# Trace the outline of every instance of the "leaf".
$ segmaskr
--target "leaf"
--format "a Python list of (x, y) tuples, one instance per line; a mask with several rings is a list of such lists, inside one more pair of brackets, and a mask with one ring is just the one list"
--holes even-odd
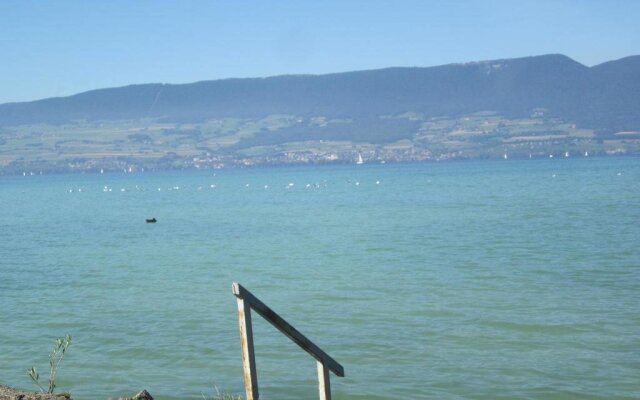
[(36, 368), (34, 367), (33, 366), (29, 372), (29, 376), (32, 377), (30, 378), (36, 382), (38, 381), (39, 377), (39, 373), (38, 373)]

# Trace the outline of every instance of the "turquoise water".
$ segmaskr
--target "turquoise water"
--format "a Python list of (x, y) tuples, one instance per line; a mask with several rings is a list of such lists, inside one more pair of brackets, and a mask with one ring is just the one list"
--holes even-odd
[[(1, 177), (0, 187), (0, 383), (36, 390), (25, 372), (34, 364), (46, 383), (49, 352), (55, 339), (69, 333), (74, 340), (58, 374), (59, 391), (70, 391), (76, 399), (108, 398), (148, 389), (158, 399), (212, 398), (216, 385), (222, 392), (244, 393), (235, 299), (230, 283), (239, 281), (345, 366), (346, 378), (332, 377), (333, 399), (627, 399), (640, 397), (640, 159), (627, 157), (318, 167), (127, 174)], [(317, 399), (315, 361), (258, 316), (253, 318), (261, 399)], [(144, 224), (152, 216), (158, 223)]]

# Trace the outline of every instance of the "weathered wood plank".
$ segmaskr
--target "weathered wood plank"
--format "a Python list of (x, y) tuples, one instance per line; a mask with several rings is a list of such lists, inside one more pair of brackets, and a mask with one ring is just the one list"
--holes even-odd
[(334, 373), (340, 377), (344, 377), (344, 368), (336, 361), (296, 329), (269, 307), (261, 301), (239, 283), (233, 282), (232, 289), (234, 294), (237, 298), (246, 300), (252, 308), (279, 330), (306, 351), (318, 361), (324, 364)]
[(251, 316), (251, 307), (245, 299), (237, 298), (238, 308), (239, 327), (240, 331), (243, 368), (246, 396), (246, 400), (258, 400), (259, 396), (253, 339)]
[(319, 386), (319, 400), (331, 400), (330, 377), (329, 370), (326, 365), (319, 361), (317, 361), (318, 380)]

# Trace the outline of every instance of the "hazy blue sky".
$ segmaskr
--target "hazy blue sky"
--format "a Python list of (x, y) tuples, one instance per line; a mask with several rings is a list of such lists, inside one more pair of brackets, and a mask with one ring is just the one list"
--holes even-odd
[(285, 74), (311, 73), (316, 74), (396, 66), (430, 66), (450, 63), (556, 53), (562, 53), (588, 66), (640, 53), (640, 1), (589, 0), (431, 1), (379, 1), (373, 0), (351, 1), (151, 1), (129, 0), (90, 1), (61, 1), (0, 0), (0, 103), (74, 94), (89, 89), (153, 82), (180, 83), (232, 77), (258, 77)]

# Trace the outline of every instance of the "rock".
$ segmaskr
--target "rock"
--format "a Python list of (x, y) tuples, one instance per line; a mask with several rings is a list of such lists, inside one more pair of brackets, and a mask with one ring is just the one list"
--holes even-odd
[(130, 397), (119, 398), (116, 400), (154, 400), (153, 398), (148, 391), (144, 390), (142, 390), (142, 391), (135, 395), (136, 396)]
[(130, 400), (154, 400), (152, 396), (146, 390), (142, 390), (141, 392), (130, 398)]
[(23, 391), (15, 389), (0, 384), (0, 400), (72, 400), (69, 394), (53, 394), (34, 392)]
[[(0, 384), (0, 400), (73, 400), (69, 394), (53, 394), (23, 391), (11, 388)], [(127, 397), (119, 398), (116, 400), (154, 400), (147, 390), (143, 390), (132, 397)]]

